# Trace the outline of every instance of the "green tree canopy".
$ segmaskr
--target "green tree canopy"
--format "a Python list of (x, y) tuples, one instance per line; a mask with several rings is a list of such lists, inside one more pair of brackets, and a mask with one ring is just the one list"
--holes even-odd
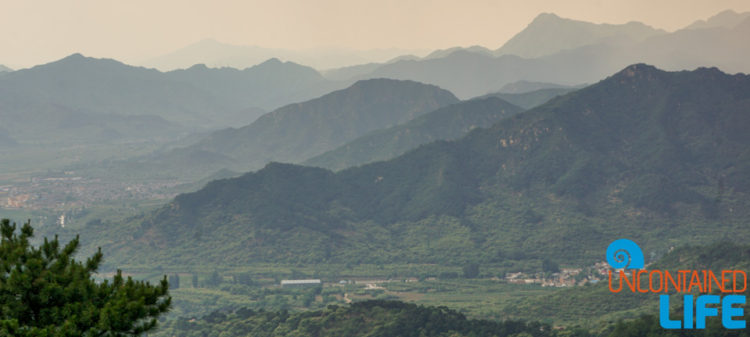
[(62, 248), (57, 237), (50, 241), (45, 238), (41, 246), (33, 247), (28, 240), (33, 236), (33, 229), (28, 221), (21, 227), (20, 233), (16, 233), (17, 225), (4, 218), (0, 223), (0, 336), (121, 336), (138, 335), (156, 327), (158, 316), (168, 311), (171, 304), (166, 277), (157, 285), (142, 281), (135, 281), (131, 278), (124, 279), (119, 269), (112, 281), (97, 282), (92, 276), (98, 269), (103, 257), (101, 249), (83, 263), (72, 259), (79, 246), (78, 236)]

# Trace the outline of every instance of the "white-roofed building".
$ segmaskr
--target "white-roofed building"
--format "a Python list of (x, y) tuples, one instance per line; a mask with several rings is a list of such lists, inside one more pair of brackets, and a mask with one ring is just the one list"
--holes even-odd
[(282, 287), (295, 287), (316, 286), (321, 285), (322, 283), (320, 279), (307, 279), (303, 280), (282, 280), (280, 284), (281, 284)]

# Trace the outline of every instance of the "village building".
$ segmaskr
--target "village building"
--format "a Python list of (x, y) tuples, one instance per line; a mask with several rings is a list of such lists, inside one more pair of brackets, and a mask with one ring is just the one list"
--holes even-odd
[(305, 279), (303, 280), (282, 280), (280, 284), (282, 288), (298, 287), (317, 286), (322, 285), (322, 283), (320, 279)]

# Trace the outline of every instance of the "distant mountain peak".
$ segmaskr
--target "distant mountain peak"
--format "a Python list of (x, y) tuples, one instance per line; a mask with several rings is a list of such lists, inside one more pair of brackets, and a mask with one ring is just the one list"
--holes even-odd
[(628, 39), (634, 41), (642, 41), (653, 36), (665, 33), (663, 30), (659, 30), (639, 22), (630, 22), (626, 24), (597, 24), (589, 22), (559, 17), (558, 15), (551, 13), (542, 13), (537, 16), (527, 27), (505, 43), (502, 47), (495, 52), (498, 55), (515, 55), (526, 58), (536, 58), (551, 55), (562, 51), (600, 43), (613, 39)]
[(68, 59), (72, 60), (79, 59), (84, 59), (88, 58), (86, 57), (80, 53), (74, 53), (62, 59), (64, 60)]
[(662, 72), (662, 71), (655, 67), (644, 63), (640, 63), (636, 64), (633, 64), (627, 67), (620, 72), (620, 74), (624, 74), (631, 77), (635, 74), (641, 73), (645, 73)]
[(535, 18), (532, 22), (532, 24), (535, 23), (551, 21), (556, 20), (563, 20), (562, 18), (557, 15), (553, 13), (549, 13), (545, 12), (546, 13), (541, 13), (535, 17)]
[(619, 72), (612, 76), (612, 78), (619, 79), (636, 79), (653, 78), (654, 75), (663, 73), (665, 72), (651, 65), (641, 63), (629, 65)]
[(205, 70), (209, 68), (203, 63), (197, 63), (199, 64), (195, 64), (189, 68), (187, 69), (190, 70)]
[(477, 54), (492, 55), (492, 51), (482, 46), (476, 45), (464, 48), (460, 47), (456, 47), (445, 49), (436, 50), (431, 53), (422, 59), (434, 59), (447, 57), (459, 53), (473, 54)]
[(274, 57), (254, 66), (244, 69), (243, 71), (277, 72), (294, 72), (299, 74), (303, 73), (312, 78), (322, 78), (322, 75), (316, 70), (310, 67), (289, 61), (283, 61), (278, 58)]
[(109, 64), (113, 64), (135, 68), (139, 68), (137, 67), (131, 66), (117, 60), (109, 58), (101, 58), (86, 56), (80, 53), (74, 53), (59, 60), (46, 64), (40, 66), (44, 66), (54, 64), (73, 64), (92, 63)]
[(718, 20), (725, 19), (731, 19), (748, 13), (739, 13), (731, 9), (727, 9), (718, 13), (710, 18), (709, 19), (709, 20), (713, 20), (720, 19)]
[(247, 69), (278, 69), (284, 67), (289, 68), (293, 68), (295, 67), (308, 69), (313, 72), (317, 73), (317, 70), (294, 62), (288, 61), (283, 61), (278, 58), (274, 57), (268, 59), (265, 61)]
[(134, 67), (113, 59), (105, 58), (98, 58), (85, 56), (80, 53), (75, 53), (53, 62), (36, 66), (31, 69), (41, 69), (56, 68), (60, 69), (79, 70), (83, 67), (104, 67), (104, 69), (126, 68), (130, 68), (134, 69), (139, 67)]
[(282, 62), (279, 58), (273, 57), (261, 63), (260, 65), (271, 65), (282, 64), (286, 62)]
[(87, 57), (83, 55), (80, 53), (74, 53), (72, 54), (52, 63), (78, 63), (87, 60), (96, 60), (93, 58)]
[(739, 14), (739, 13), (731, 9), (727, 9), (727, 10), (722, 11), (715, 16), (731, 15), (734, 15)]

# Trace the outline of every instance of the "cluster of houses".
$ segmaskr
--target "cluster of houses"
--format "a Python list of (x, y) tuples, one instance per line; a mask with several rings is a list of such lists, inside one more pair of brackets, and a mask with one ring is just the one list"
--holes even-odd
[(536, 284), (547, 287), (568, 287), (584, 285), (587, 283), (597, 283), (606, 276), (610, 267), (606, 260), (595, 264), (591, 267), (584, 270), (584, 268), (562, 268), (559, 272), (548, 275), (538, 273), (530, 275), (522, 272), (510, 273), (506, 274), (505, 281), (514, 284)]
[(100, 179), (89, 179), (79, 176), (66, 176), (75, 172), (65, 172), (65, 176), (40, 178), (36, 176), (25, 182), (20, 182), (9, 185), (0, 185), (0, 208), (17, 209), (55, 210), (86, 207), (99, 202), (115, 200), (130, 199), (142, 200), (147, 199), (167, 199), (173, 197), (175, 193), (169, 189), (177, 185), (177, 181), (169, 181), (142, 183), (131, 183), (119, 181), (104, 181)]
[[(534, 284), (546, 287), (568, 287), (584, 285), (587, 283), (597, 283), (606, 276), (610, 266), (605, 262), (599, 262), (589, 268), (563, 268), (558, 272), (546, 275), (542, 273), (528, 274), (522, 272), (510, 273), (506, 274), (504, 280), (509, 283), (514, 284)], [(320, 286), (324, 283), (319, 279), (303, 279), (301, 280), (282, 280), (280, 286), (284, 288), (306, 287), (313, 286)], [(369, 287), (379, 284), (397, 281), (381, 279), (383, 280), (342, 280), (338, 282), (339, 285), (354, 284), (363, 284)], [(402, 280), (397, 280), (401, 282), (417, 282), (418, 278), (409, 278)], [(437, 280), (433, 277), (425, 279), (428, 281)]]

